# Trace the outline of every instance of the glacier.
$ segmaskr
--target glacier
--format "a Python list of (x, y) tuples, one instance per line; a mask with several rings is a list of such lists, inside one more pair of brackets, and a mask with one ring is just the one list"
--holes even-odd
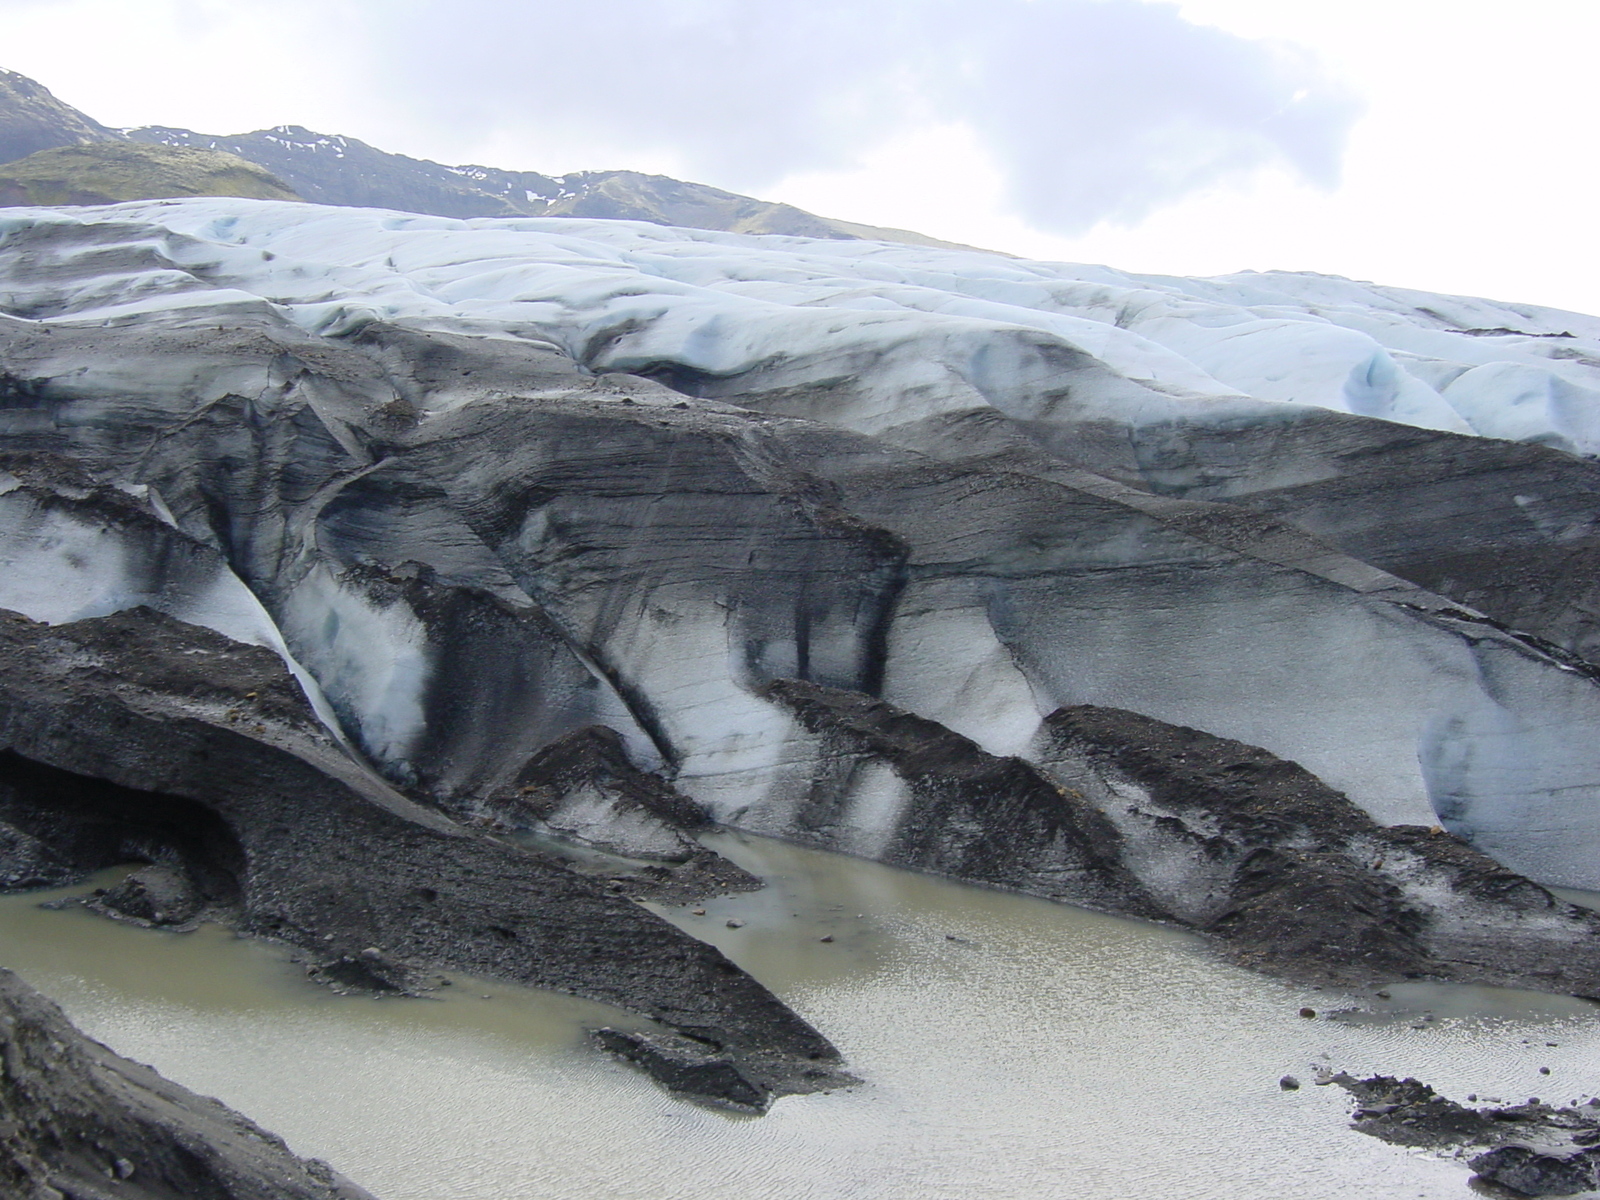
[[(572, 218), (466, 220), (222, 198), (0, 214), (0, 605), (42, 622), (80, 622), (142, 605), (280, 654), (368, 783), (466, 822), (532, 822), (525, 795), (598, 844), (685, 845), (642, 808), (616, 804), (618, 772), (647, 772), (722, 825), (1200, 928), (1223, 919), (1223, 878), (1262, 878), (1263, 833), (1157, 796), (1174, 767), (1106, 765), (1129, 732), (1272, 779), (1303, 769), (1338, 820), (1275, 847), (1424, 906), (1474, 872), (1449, 847), (1466, 845), (1538, 883), (1600, 889), (1600, 540), (1593, 501), (1600, 475), (1600, 318), (1287, 272), (1189, 280), (898, 244), (741, 235)], [(561, 790), (529, 764), (598, 726), (612, 730), (629, 762)], [(1578, 917), (1542, 924), (1529, 909), (1495, 926), (1578, 937)], [(1122, 712), (1066, 736), (1063, 712)]]

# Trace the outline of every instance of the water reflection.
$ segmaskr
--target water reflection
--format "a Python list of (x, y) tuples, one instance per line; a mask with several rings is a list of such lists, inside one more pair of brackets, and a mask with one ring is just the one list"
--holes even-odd
[(325, 1157), (385, 1200), (793, 1200), (858, 1196), (875, 1200), (1118, 1200), (1150, 1194), (1226, 1200), (1467, 1195), (1462, 1166), (1400, 1151), (1347, 1130), (1344, 1095), (1313, 1087), (1283, 1093), (1276, 1082), (1287, 1071), (1307, 1078), (1313, 1065), (1417, 1075), (1451, 1093), (1578, 1100), (1600, 1081), (1594, 1010), (1581, 1002), (1485, 989), (1393, 987), (1389, 999), (1293, 989), (1220, 964), (1187, 935), (755, 839), (723, 835), (718, 848), (774, 882), (761, 891), (658, 912), (727, 951), (833, 1038), (868, 1084), (847, 1093), (781, 1100), (766, 1118), (741, 1120), (681, 1103), (582, 1044), (584, 1024), (618, 1019), (614, 1009), (465, 979), (433, 1001), (344, 999), (306, 982), (278, 951), (210, 928), (184, 936), (129, 928), (80, 911), (41, 911), (38, 896), (0, 899), (0, 959), (55, 997), (86, 1030), (202, 1092), (220, 1096), (286, 1137), (299, 1152)]

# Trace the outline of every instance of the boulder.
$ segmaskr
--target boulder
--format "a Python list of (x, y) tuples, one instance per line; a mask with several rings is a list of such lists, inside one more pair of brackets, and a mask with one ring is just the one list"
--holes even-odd
[(1470, 1165), (1480, 1178), (1528, 1196), (1565, 1196), (1590, 1191), (1600, 1185), (1597, 1175), (1597, 1159), (1593, 1151), (1581, 1151), (1566, 1155), (1544, 1153), (1526, 1146), (1503, 1146), (1472, 1158)]
[(203, 898), (182, 870), (157, 864), (132, 872), (117, 885), (90, 899), (90, 907), (127, 919), (154, 926), (183, 926), (194, 920), (203, 909)]

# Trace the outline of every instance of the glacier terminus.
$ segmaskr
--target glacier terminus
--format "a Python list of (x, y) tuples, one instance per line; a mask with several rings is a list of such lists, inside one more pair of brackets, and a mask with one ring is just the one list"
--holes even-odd
[[(1355, 985), (1405, 978), (1500, 984), (1600, 998), (1600, 919), (1545, 889), (1600, 889), (1600, 318), (1295, 273), (1163, 278), (930, 246), (726, 233), (577, 218), (458, 219), (248, 199), (198, 199), (0, 213), (0, 807), (0, 883), (38, 888), (134, 858), (151, 865), (102, 903), (143, 922), (179, 927), (208, 915), (296, 948), (313, 972), (341, 989), (415, 993), (452, 969), (603, 999), (655, 1024), (596, 1036), (678, 1090), (760, 1112), (776, 1095), (848, 1085), (838, 1049), (750, 976), (628, 898), (749, 883), (696, 837), (716, 825), (1197, 931), (1233, 960), (1279, 976)], [(552, 845), (644, 866), (636, 889), (570, 868)]]

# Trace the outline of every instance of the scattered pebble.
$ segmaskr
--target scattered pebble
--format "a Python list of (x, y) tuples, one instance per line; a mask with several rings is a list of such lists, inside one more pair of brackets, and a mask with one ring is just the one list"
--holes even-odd
[(832, 943), (835, 938), (831, 935), (824, 935), (819, 940), (824, 943)]
[(1547, 1075), (1551, 1074), (1551, 1069), (1547, 1066), (1543, 1066), (1539, 1068), (1539, 1073), (1542, 1075)]
[(1380, 990), (1375, 993), (1377, 998), (1387, 1000), (1392, 998), (1392, 994), (1387, 990)]
[(1299, 1011), (1299, 1016), (1306, 1019), (1314, 1019), (1317, 1015), (1315, 1008), (1306, 1007), (1302, 1007)]
[(701, 916), (706, 915), (706, 910), (703, 908), (696, 908), (692, 910), (692, 915)]
[(742, 927), (746, 924), (743, 920), (736, 918), (732, 918), (726, 921), (726, 926), (731, 929), (737, 929)]
[(1285, 1075), (1279, 1079), (1279, 1085), (1282, 1090), (1289, 1091), (1297, 1090), (1301, 1087), (1298, 1079), (1292, 1075)]

